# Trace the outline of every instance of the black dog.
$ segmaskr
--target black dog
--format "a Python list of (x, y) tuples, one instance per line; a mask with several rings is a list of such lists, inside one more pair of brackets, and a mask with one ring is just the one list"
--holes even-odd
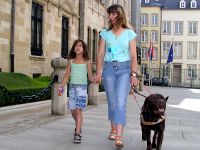
[[(163, 134), (165, 127), (165, 115), (166, 103), (168, 99), (168, 97), (164, 98), (161, 94), (152, 94), (146, 98), (143, 106), (142, 107), (140, 118), (142, 131), (142, 138), (143, 140), (147, 140), (147, 150), (152, 150), (152, 148), (156, 148), (156, 150), (161, 150), (162, 140), (163, 142)], [(152, 144), (151, 143), (151, 130), (155, 131), (154, 132)]]

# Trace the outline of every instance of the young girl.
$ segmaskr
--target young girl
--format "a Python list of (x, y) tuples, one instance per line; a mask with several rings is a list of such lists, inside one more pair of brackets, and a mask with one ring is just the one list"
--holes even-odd
[(93, 81), (92, 72), (92, 65), (88, 55), (86, 43), (82, 40), (78, 39), (74, 43), (70, 51), (68, 58), (67, 66), (65, 75), (60, 87), (58, 90), (58, 94), (59, 96), (63, 93), (64, 89), (63, 87), (64, 87), (69, 80), (69, 96), (68, 107), (71, 112), (72, 116), (75, 121), (76, 126), (74, 136), (74, 140), (73, 138), (74, 143), (80, 143), (82, 142), (81, 137), (81, 129), (83, 122), (82, 110), (86, 108), (87, 96), (87, 82), (88, 76), (90, 81)]

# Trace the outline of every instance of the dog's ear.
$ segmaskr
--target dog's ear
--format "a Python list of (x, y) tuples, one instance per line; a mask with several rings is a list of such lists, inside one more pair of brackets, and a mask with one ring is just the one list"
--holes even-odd
[(166, 103), (169, 97), (168, 95), (165, 99)]

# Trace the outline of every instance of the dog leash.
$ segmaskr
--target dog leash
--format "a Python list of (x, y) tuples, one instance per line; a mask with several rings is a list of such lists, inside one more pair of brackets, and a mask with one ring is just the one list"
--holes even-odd
[[(140, 93), (136, 90), (135, 91), (135, 87), (132, 85), (131, 84), (131, 89), (137, 94), (145, 98), (148, 97)], [(139, 104), (135, 95), (134, 94), (133, 92), (132, 94), (133, 96), (140, 110), (141, 110), (141, 106)], [(151, 94), (151, 93), (144, 84), (143, 85), (147, 91)]]
[[(139, 109), (141, 110), (141, 107), (138, 102), (136, 97), (132, 91), (132, 94), (136, 102)], [(138, 93), (135, 89), (133, 85), (131, 85), (131, 89), (136, 93), (138, 94)], [(140, 93), (139, 94), (140, 96)], [(142, 97), (142, 94), (141, 95)]]
[(134, 86), (131, 86), (132, 90), (139, 95), (145, 98), (148, 97), (140, 93), (136, 90), (135, 90)]

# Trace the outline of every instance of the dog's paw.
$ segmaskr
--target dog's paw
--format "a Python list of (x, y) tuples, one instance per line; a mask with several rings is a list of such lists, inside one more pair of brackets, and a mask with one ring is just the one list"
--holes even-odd
[(152, 145), (153, 150), (154, 149), (158, 146), (154, 143)]
[(152, 150), (152, 146), (150, 145), (148, 145), (146, 150)]
[(142, 135), (142, 140), (145, 141), (148, 139), (146, 137), (143, 133)]

